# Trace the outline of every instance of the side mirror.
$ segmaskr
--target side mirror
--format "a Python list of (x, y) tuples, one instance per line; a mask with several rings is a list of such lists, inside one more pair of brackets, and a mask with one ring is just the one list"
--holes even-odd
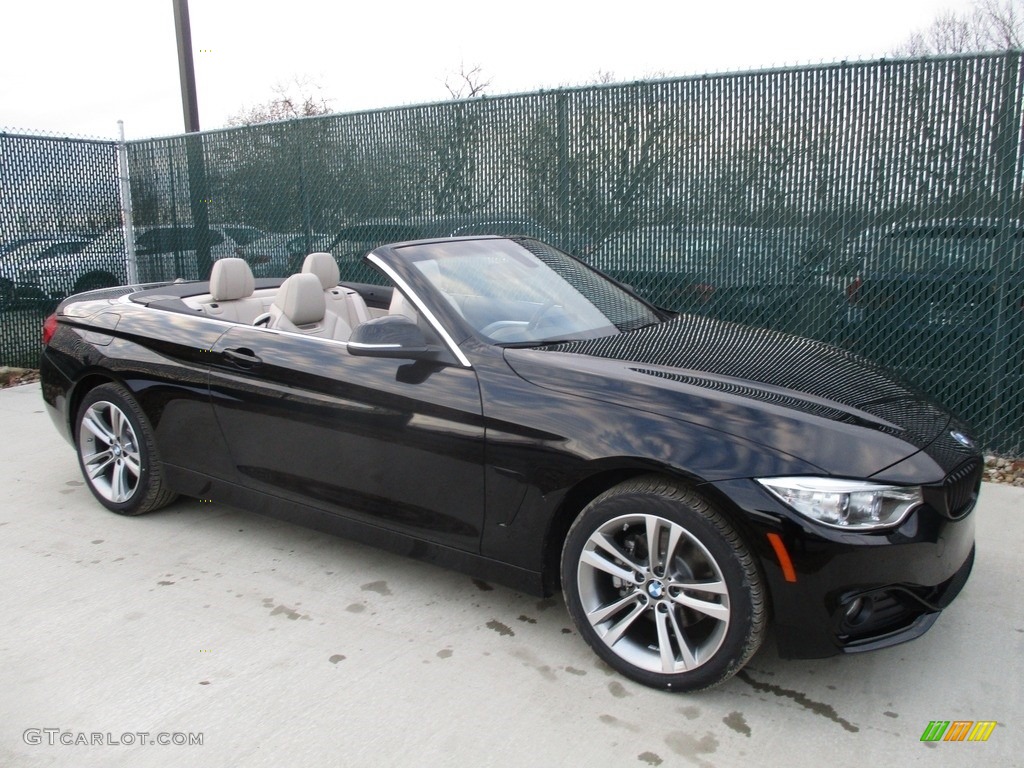
[(414, 321), (402, 315), (389, 315), (372, 319), (357, 326), (353, 331), (348, 343), (348, 353), (357, 356), (415, 359), (423, 358), (433, 351), (428, 346), (424, 333)]

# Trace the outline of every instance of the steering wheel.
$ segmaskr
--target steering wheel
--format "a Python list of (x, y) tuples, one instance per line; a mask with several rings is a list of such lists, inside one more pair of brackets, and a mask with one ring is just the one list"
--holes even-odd
[(541, 327), (541, 322), (548, 314), (552, 310), (560, 307), (554, 299), (549, 299), (542, 304), (540, 308), (536, 311), (526, 325), (526, 331), (533, 331)]
[(526, 329), (528, 325), (528, 321), (508, 320), (500, 320), (491, 323), (480, 330), (480, 334), (490, 337), (500, 333), (505, 330), (514, 329)]
[(481, 329), (480, 333), (497, 342), (506, 341), (526, 341), (531, 339), (533, 332), (542, 327), (544, 319), (552, 310), (562, 308), (552, 299), (544, 302), (532, 315), (529, 320), (501, 320), (492, 322)]

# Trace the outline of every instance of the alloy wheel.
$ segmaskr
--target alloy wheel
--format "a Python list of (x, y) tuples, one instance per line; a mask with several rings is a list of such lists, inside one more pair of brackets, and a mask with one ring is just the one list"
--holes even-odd
[(618, 516), (591, 532), (578, 561), (577, 578), (580, 599), (586, 619), (602, 642), (624, 661), (652, 673), (676, 674), (696, 669), (713, 657), (723, 643), (731, 620), (730, 594), (722, 569), (705, 546), (682, 526), (652, 513)]
[(138, 487), (142, 471), (142, 464), (138, 439), (129, 419), (118, 406), (110, 402), (101, 400), (90, 405), (82, 416), (79, 431), (79, 448), (86, 477), (96, 492), (106, 500), (116, 504), (121, 504), (131, 499)]

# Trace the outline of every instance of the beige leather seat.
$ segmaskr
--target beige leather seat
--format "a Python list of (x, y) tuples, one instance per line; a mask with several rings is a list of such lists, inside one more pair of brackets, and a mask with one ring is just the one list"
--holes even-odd
[(408, 300), (405, 297), (396, 286), (393, 290), (392, 298), (389, 306), (388, 315), (402, 315), (413, 321), (418, 321), (419, 314), (414, 305)]
[(369, 311), (365, 302), (360, 294), (353, 290), (339, 286), (340, 274), (337, 263), (331, 253), (321, 252), (310, 253), (305, 259), (302, 268), (302, 273), (309, 273), (317, 276), (324, 292), (327, 309), (333, 312), (346, 321), (350, 327), (354, 327), (370, 319)]
[[(419, 312), (415, 307), (396, 286), (393, 292), (388, 311), (388, 315), (402, 315), (414, 321), (419, 321)], [(418, 264), (419, 268), (430, 280), (435, 287), (440, 288), (443, 284), (439, 266), (436, 261), (423, 261)]]
[(254, 290), (254, 277), (247, 262), (240, 258), (223, 258), (214, 262), (211, 273), (210, 286), (211, 302), (204, 306), (204, 312), (210, 316), (230, 321), (251, 324), (257, 316), (265, 311), (265, 305), (260, 299), (252, 297)]
[(314, 274), (300, 273), (288, 277), (281, 286), (269, 311), (270, 317), (267, 327), (301, 334), (342, 341), (347, 341), (352, 332), (348, 322), (326, 308), (326, 302), (320, 281)]

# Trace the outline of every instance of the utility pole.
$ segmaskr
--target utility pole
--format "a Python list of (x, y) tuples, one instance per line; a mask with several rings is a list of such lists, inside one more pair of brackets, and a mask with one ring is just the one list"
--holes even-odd
[[(208, 277), (211, 271), (210, 239), (207, 182), (203, 149), (202, 136), (185, 136), (189, 182), (190, 204), (192, 217), (197, 275), (180, 275), (176, 277), (197, 277), (201, 279)], [(188, 0), (173, 0), (173, 5), (184, 118), (186, 134), (195, 134), (199, 132), (198, 108), (188, 6)]]
[(173, 0), (173, 6), (177, 46), (180, 82), (185, 128), (186, 133), (199, 132), (199, 123), (196, 86), (188, 5), (188, 0)]

